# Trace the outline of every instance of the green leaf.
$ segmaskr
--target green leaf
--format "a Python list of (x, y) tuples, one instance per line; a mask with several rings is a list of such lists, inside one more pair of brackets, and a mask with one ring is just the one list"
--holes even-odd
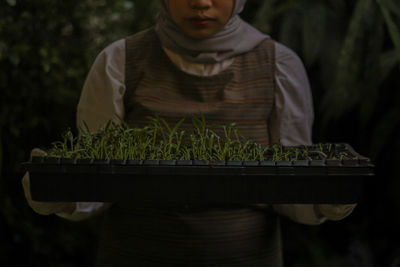
[(296, 9), (295, 9), (288, 12), (288, 15), (283, 17), (281, 22), (280, 25), (279, 37), (279, 41), (288, 46), (292, 49), (295, 50), (300, 47), (299, 41), (301, 40), (298, 36), (298, 35), (301, 30), (301, 26), (298, 22), (302, 20), (302, 16), (300, 11)]
[(400, 34), (399, 29), (394, 22), (392, 17), (386, 5), (388, 1), (384, 1), (378, 0), (377, 1), (379, 5), (386, 24), (392, 41), (395, 47), (397, 55), (398, 60), (400, 61)]
[(302, 24), (303, 53), (306, 66), (311, 66), (315, 61), (322, 47), (322, 46), (326, 31), (326, 7), (318, 3), (314, 4), (306, 5), (304, 9)]
[(394, 106), (389, 111), (384, 114), (382, 120), (381, 118), (379, 122), (374, 128), (372, 141), (370, 149), (372, 155), (375, 157), (379, 156), (383, 149), (386, 144), (395, 130), (400, 124), (400, 106)]
[(262, 4), (253, 21), (252, 20), (252, 25), (254, 26), (263, 32), (269, 32), (270, 30), (270, 25), (275, 9), (273, 8), (273, 4), (277, 1), (275, 0), (264, 0)]
[[(400, 16), (400, 7), (396, 4), (395, 3), (393, 0), (380, 0), (380, 1), (378, 0), (378, 2), (380, 2), (389, 10), (398, 16)], [(399, 3), (398, 1), (397, 3)]]
[(392, 49), (392, 50), (384, 52), (380, 56), (379, 64), (381, 68), (381, 74), (379, 77), (379, 84), (383, 83), (388, 77), (390, 73), (395, 67), (398, 61), (396, 49)]
[(17, 1), (15, 0), (6, 0), (7, 3), (11, 6), (15, 6), (17, 3)]
[(362, 65), (360, 80), (363, 81), (360, 88), (359, 87), (360, 93), (359, 108), (358, 108), (361, 126), (365, 127), (372, 117), (376, 110), (376, 106), (379, 99), (380, 87), (382, 80), (380, 79), (383, 68), (380, 63), (380, 58), (384, 45), (384, 25), (382, 17), (381, 17), (378, 9), (374, 9), (368, 17), (368, 34), (367, 32), (368, 37), (364, 38), (364, 50), (369, 52), (364, 54), (361, 59)]
[(287, 0), (287, 1), (283, 3), (279, 6), (275, 8), (274, 15), (275, 17), (284, 13), (296, 6), (300, 4), (303, 0)]
[(323, 105), (325, 108), (324, 121), (327, 122), (332, 118), (338, 118), (351, 108), (355, 106), (360, 99), (359, 94), (361, 93), (357, 90), (360, 86), (359, 82), (360, 70), (359, 61), (356, 60), (356, 56), (358, 51), (359, 43), (363, 36), (367, 28), (364, 20), (367, 14), (369, 13), (373, 6), (372, 0), (359, 0), (354, 10), (346, 36), (340, 54), (338, 61), (335, 87), (324, 96)]
[(3, 166), (3, 151), (2, 138), (2, 134), (0, 130), (0, 178), (3, 178), (1, 177)]
[(178, 120), (178, 124), (177, 122), (176, 124), (173, 129), (172, 128), (171, 135), (172, 135), (176, 133), (178, 129), (181, 125), (185, 119), (186, 118), (182, 118), (179, 122)]

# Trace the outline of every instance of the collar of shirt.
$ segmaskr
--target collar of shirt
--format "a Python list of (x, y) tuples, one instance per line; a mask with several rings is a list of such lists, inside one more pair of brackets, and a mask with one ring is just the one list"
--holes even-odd
[(234, 58), (227, 59), (217, 63), (195, 63), (189, 62), (183, 59), (179, 54), (175, 53), (168, 49), (164, 47), (162, 47), (164, 51), (172, 62), (181, 70), (189, 74), (197, 76), (202, 76), (207, 77), (211, 76), (216, 75), (231, 66), (234, 61)]

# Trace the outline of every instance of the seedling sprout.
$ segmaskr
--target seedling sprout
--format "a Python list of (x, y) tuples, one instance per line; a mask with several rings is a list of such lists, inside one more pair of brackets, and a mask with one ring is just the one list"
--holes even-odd
[(184, 121), (184, 118), (171, 126), (161, 117), (148, 117), (149, 124), (141, 128), (132, 128), (125, 122), (117, 123), (110, 121), (103, 127), (95, 132), (90, 132), (86, 124), (79, 137), (74, 136), (71, 130), (67, 130), (62, 136), (62, 140), (53, 143), (51, 148), (47, 150), (47, 157), (106, 159), (137, 160), (184, 160), (259, 161), (269, 160), (274, 161), (289, 161), (323, 159), (341, 160), (346, 159), (355, 159), (354, 157), (340, 150), (337, 144), (324, 144), (320, 143), (312, 146), (302, 146), (286, 147), (280, 144), (274, 144), (267, 146), (263, 146), (241, 136), (236, 127), (235, 123), (221, 126), (223, 131), (223, 136), (218, 135), (213, 129), (207, 127), (204, 117), (192, 119), (193, 131), (179, 129)]

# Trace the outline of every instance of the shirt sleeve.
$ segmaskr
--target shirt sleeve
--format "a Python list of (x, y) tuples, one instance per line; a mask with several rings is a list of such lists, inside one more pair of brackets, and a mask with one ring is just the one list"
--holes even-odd
[[(125, 40), (123, 39), (113, 43), (104, 49), (96, 58), (85, 81), (82, 91), (77, 109), (77, 126), (80, 132), (88, 127), (90, 131), (96, 131), (104, 125), (110, 120), (119, 123), (124, 116), (124, 112), (123, 97), (126, 89), (124, 81), (125, 79)], [(74, 221), (82, 220), (98, 213), (110, 205), (100, 202), (77, 202), (76, 209), (72, 214), (56, 214), (60, 217)]]
[(309, 83), (306, 71), (299, 57), (291, 50), (277, 42), (275, 47), (276, 61), (276, 69), (275, 78), (276, 82), (275, 101), (275, 105), (271, 115), (270, 123), (271, 125), (271, 143), (280, 143), (286, 146), (299, 145), (308, 145), (312, 144), (312, 126), (314, 117), (312, 97)]
[[(314, 115), (312, 97), (309, 83), (305, 69), (300, 59), (293, 51), (281, 44), (276, 42), (275, 50), (276, 58), (276, 69), (275, 78), (276, 82), (275, 101), (275, 105), (271, 115), (270, 125), (271, 131), (271, 143), (280, 143), (285, 146), (302, 145), (308, 145), (312, 144), (312, 126)], [(280, 214), (288, 217), (294, 221), (304, 224), (313, 225), (319, 224), (326, 220), (325, 218), (317, 215), (313, 204), (278, 204), (271, 207)]]
[(97, 130), (110, 120), (114, 120), (117, 124), (124, 115), (123, 97), (126, 89), (124, 81), (125, 63), (125, 40), (122, 39), (113, 43), (103, 50), (97, 57), (85, 81), (77, 109), (77, 123), (78, 129), (84, 129), (84, 121), (91, 131)]

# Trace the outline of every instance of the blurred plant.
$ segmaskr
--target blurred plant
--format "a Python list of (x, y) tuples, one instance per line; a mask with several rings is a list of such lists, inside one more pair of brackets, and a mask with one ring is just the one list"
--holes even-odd
[[(370, 189), (366, 203), (365, 213), (366, 225), (372, 230), (379, 223), (371, 217), (387, 216), (388, 209), (383, 205), (375, 205), (379, 203), (390, 203), (399, 209), (400, 205), (398, 197), (398, 181), (395, 177), (400, 171), (398, 163), (400, 159), (400, 93), (399, 65), (400, 61), (400, 40), (399, 36), (400, 22), (400, 2), (393, 0), (359, 0), (355, 1), (337, 0), (320, 1), (316, 0), (265, 0), (250, 10), (246, 18), (277, 40), (293, 49), (303, 61), (309, 74), (313, 96), (315, 112), (314, 136), (318, 141), (349, 142), (359, 151), (370, 156), (377, 165), (377, 176), (384, 178)], [(368, 234), (372, 231), (356, 229), (357, 234), (369, 240), (368, 245), (374, 253), (371, 257), (371, 265), (384, 266), (385, 260), (394, 251), (389, 247), (396, 246), (397, 239), (391, 237), (399, 222), (398, 218), (385, 226), (386, 230), (376, 235)], [(381, 236), (385, 236), (380, 245), (373, 241)], [(311, 259), (316, 259), (318, 255), (308, 258), (306, 266), (310, 266)], [(348, 256), (342, 253), (343, 261)], [(338, 247), (344, 247), (339, 241)], [(249, 0), (249, 4), (257, 2)], [(284, 13), (277, 12), (285, 9)]]
[[(269, 33), (279, 41), (296, 51), (304, 61), (308, 71), (312, 74), (311, 79), (314, 96), (317, 121), (324, 129), (333, 130), (329, 126), (336, 121), (344, 117), (347, 113), (352, 112), (354, 121), (359, 121), (360, 130), (370, 133), (369, 151), (375, 158), (390, 141), (394, 131), (400, 127), (400, 93), (393, 88), (400, 88), (400, 83), (398, 79), (400, 56), (400, 6), (398, 1), (390, 0), (360, 0), (356, 1), (334, 0), (325, 1), (305, 0), (288, 0), (284, 1), (266, 0), (260, 4), (252, 22), (261, 29)], [(389, 78), (392, 88), (387, 88)]]
[[(56, 218), (42, 217), (35, 215), (25, 203), (20, 180), (23, 174), (19, 172), (19, 163), (27, 159), (31, 149), (48, 143), (69, 125), (75, 125), (75, 110), (84, 80), (95, 57), (107, 44), (150, 26), (154, 22), (158, 1), (116, 0), (53, 1), (47, 0), (28, 1), (23, 0), (0, 1), (0, 116), (1, 141), (0, 155), (7, 155), (2, 157), (0, 187), (0, 227), (1, 231), (0, 250), (0, 262), (5, 266), (90, 266), (92, 254), (89, 246), (93, 244), (96, 229), (90, 222), (74, 225)], [(43, 228), (43, 225), (49, 225), (49, 220), (53, 220), (50, 227)]]
[[(7, 167), (11, 170), (17, 170), (16, 163), (27, 157), (33, 143), (40, 144), (45, 142), (50, 136), (55, 135), (68, 125), (73, 125), (75, 118), (75, 109), (85, 77), (96, 55), (107, 45), (112, 42), (150, 26), (154, 21), (157, 10), (157, 1), (137, 1), (95, 0), (58, 2), (47, 0), (30, 1), (14, 0), (0, 2), (0, 90), (2, 94), (0, 102), (0, 125), (3, 130), (2, 137), (8, 144), (4, 148), (9, 155)], [(48, 110), (54, 112), (54, 116), (49, 116)]]

